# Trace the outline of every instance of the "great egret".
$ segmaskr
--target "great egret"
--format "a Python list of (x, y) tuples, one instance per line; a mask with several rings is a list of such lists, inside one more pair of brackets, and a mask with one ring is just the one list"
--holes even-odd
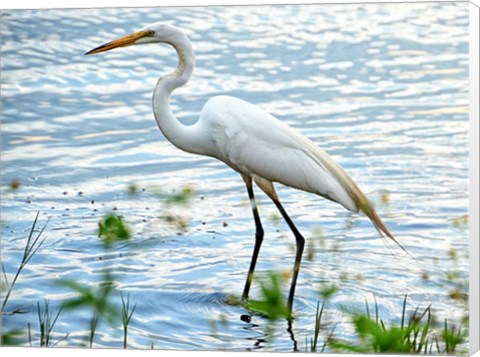
[(255, 105), (240, 99), (228, 96), (216, 96), (207, 101), (201, 111), (199, 119), (195, 124), (187, 126), (180, 123), (170, 109), (169, 99), (172, 92), (187, 83), (193, 71), (195, 62), (192, 46), (185, 34), (179, 28), (166, 24), (157, 23), (146, 26), (141, 30), (102, 45), (86, 53), (91, 55), (117, 48), (140, 44), (165, 43), (174, 47), (178, 56), (178, 64), (175, 71), (159, 79), (153, 92), (153, 111), (158, 126), (167, 139), (178, 148), (190, 153), (209, 156), (220, 160), (240, 174), (246, 185), (256, 228), (254, 248), (248, 273), (242, 296), (242, 301), (247, 301), (254, 270), (264, 234), (252, 187), (252, 180), (259, 186), (275, 204), (296, 238), (296, 254), (287, 306), (289, 311), (292, 311), (295, 289), (303, 252), (305, 240), (290, 218), (280, 202), (273, 185), (276, 182), (322, 196), (340, 204), (350, 211), (361, 211), (370, 219), (382, 238), (386, 236), (401, 246), (386, 227), (365, 195), (341, 167), (324, 151), (307, 138)]

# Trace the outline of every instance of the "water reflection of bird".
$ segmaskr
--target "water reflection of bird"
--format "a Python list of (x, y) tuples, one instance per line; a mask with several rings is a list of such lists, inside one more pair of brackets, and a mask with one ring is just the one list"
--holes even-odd
[(390, 239), (397, 242), (382, 221), (369, 201), (354, 182), (338, 164), (324, 151), (307, 138), (258, 107), (240, 99), (227, 96), (217, 96), (208, 100), (201, 111), (199, 120), (194, 125), (186, 126), (179, 122), (170, 109), (169, 100), (171, 93), (188, 82), (194, 68), (194, 55), (190, 42), (181, 30), (171, 25), (156, 23), (145, 27), (139, 31), (100, 46), (86, 53), (90, 55), (125, 46), (155, 43), (165, 43), (174, 47), (177, 53), (179, 62), (175, 71), (159, 79), (153, 94), (153, 110), (158, 126), (168, 140), (179, 148), (186, 152), (218, 158), (240, 174), (245, 182), (253, 213), (256, 229), (254, 250), (242, 297), (243, 302), (247, 299), (259, 251), (264, 237), (264, 233), (255, 201), (252, 180), (270, 197), (295, 236), (296, 242), (296, 254), (288, 300), (288, 307), (291, 312), (305, 241), (280, 202), (273, 185), (276, 182), (298, 189), (317, 194), (340, 204), (350, 211), (361, 211), (370, 219), (382, 238), (386, 235)]

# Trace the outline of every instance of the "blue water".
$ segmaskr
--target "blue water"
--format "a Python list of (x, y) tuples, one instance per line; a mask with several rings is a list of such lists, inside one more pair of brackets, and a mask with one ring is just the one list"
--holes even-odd
[[(408, 308), (433, 306), (435, 316), (459, 325), (468, 313), (465, 301), (451, 298), (452, 291), (468, 292), (468, 227), (461, 222), (468, 209), (468, 3), (397, 4), (113, 9), (77, 10), (2, 11), (1, 63), (2, 265), (10, 282), (21, 260), (24, 244), (37, 211), (41, 227), (48, 219), (44, 244), (20, 275), (5, 311), (20, 309), (26, 313), (2, 316), (3, 332), (31, 327), (32, 345), (40, 343), (36, 303), (48, 298), (52, 312), (75, 294), (57, 283), (64, 278), (95, 287), (107, 267), (115, 274), (115, 292), (111, 302), (120, 307), (119, 291), (135, 305), (127, 345), (133, 348), (290, 351), (306, 349), (305, 340), (313, 335), (315, 310), (322, 286), (336, 285), (339, 291), (327, 302), (324, 320), (327, 327), (320, 336), (322, 342), (334, 324), (337, 338), (352, 339), (355, 333), (342, 307), (363, 308), (366, 298), (372, 305), (375, 297), (384, 321), (399, 321), (404, 294), (408, 294)], [(254, 241), (254, 226), (243, 182), (238, 175), (219, 162), (183, 153), (168, 143), (156, 127), (151, 108), (151, 93), (158, 77), (176, 67), (176, 53), (167, 46), (157, 45), (133, 47), (95, 56), (83, 56), (86, 51), (158, 20), (184, 28), (195, 49), (197, 66), (189, 84), (174, 94), (171, 105), (182, 123), (194, 123), (204, 102), (213, 95), (228, 94), (251, 101), (308, 136), (338, 160), (376, 206), (387, 226), (416, 259), (384, 245), (367, 219), (319, 197), (277, 185), (279, 197), (308, 242), (294, 305), (296, 317), (290, 334), (284, 320), (270, 326), (265, 318), (255, 315), (249, 323), (239, 319), (249, 310), (225, 303), (228, 295), (241, 296)], [(266, 197), (257, 192), (266, 235), (257, 266), (257, 276), (266, 277), (270, 271), (288, 272), (293, 264), (294, 238)], [(55, 326), (53, 342), (62, 347), (84, 346), (91, 315), (89, 308), (62, 312)], [(111, 211), (122, 215), (134, 234), (128, 242), (114, 244), (107, 253), (97, 235), (98, 220)], [(93, 347), (122, 347), (121, 322), (111, 325), (101, 320)], [(157, 195), (178, 190), (190, 186), (196, 193), (187, 206), (169, 205)], [(260, 298), (259, 284), (254, 282), (250, 296)], [(31, 344), (25, 334), (19, 339), (22, 346)], [(138, 194), (129, 194), (129, 185), (138, 186)], [(19, 190), (11, 190), (10, 182), (20, 182)]]

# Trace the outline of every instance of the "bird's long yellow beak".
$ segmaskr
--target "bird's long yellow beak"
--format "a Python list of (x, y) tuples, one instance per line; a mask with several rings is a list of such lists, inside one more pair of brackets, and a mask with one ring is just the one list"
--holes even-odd
[(85, 53), (85, 55), (89, 55), (96, 54), (102, 52), (108, 51), (115, 48), (129, 46), (135, 44), (135, 42), (142, 38), (147, 37), (152, 35), (154, 33), (151, 31), (138, 31), (140, 32), (135, 32), (131, 34), (117, 39), (102, 45), (91, 50)]

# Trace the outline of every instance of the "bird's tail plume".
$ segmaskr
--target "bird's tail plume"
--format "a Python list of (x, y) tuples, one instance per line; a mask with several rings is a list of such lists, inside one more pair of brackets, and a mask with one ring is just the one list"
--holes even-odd
[[(318, 162), (320, 166), (330, 173), (338, 183), (340, 183), (347, 193), (352, 202), (344, 203), (347, 201), (337, 200), (333, 200), (341, 204), (346, 208), (352, 211), (362, 211), (371, 221), (379, 233), (382, 239), (386, 242), (386, 237), (387, 237), (394, 242), (404, 251), (411, 256), (411, 255), (394, 237), (390, 232), (377, 213), (371, 203), (365, 195), (345, 171), (327, 154), (312, 142), (304, 139), (300, 136), (297, 136), (298, 140), (307, 147), (312, 158)], [(332, 199), (330, 197), (320, 194), (323, 196)], [(354, 206), (351, 203), (353, 202)]]
[(396, 243), (401, 249), (409, 255), (411, 255), (394, 237), (383, 222), (371, 203), (366, 197), (364, 196), (360, 198), (357, 203), (357, 208), (363, 212), (371, 221), (383, 239), (386, 236)]

